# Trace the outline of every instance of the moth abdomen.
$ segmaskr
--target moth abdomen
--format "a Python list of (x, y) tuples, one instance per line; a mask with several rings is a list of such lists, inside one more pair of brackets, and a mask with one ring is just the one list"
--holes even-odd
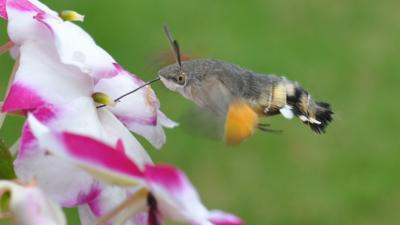
[(271, 116), (281, 113), (285, 118), (290, 119), (294, 116), (298, 117), (302, 122), (310, 126), (313, 131), (317, 133), (324, 133), (326, 127), (333, 119), (333, 113), (329, 104), (325, 102), (318, 102), (313, 99), (309, 93), (296, 82), (288, 80), (284, 77), (280, 77), (272, 75), (257, 75), (258, 81), (256, 89), (261, 90), (257, 96), (256, 101), (256, 108), (258, 112), (266, 116)]

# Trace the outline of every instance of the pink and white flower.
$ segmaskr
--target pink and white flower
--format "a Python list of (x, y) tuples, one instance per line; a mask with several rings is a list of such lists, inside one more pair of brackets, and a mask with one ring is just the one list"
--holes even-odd
[[(20, 149), (14, 164), (17, 175), (20, 179), (27, 181), (35, 178), (42, 189), (58, 202), (66, 207), (74, 207), (92, 200), (100, 193), (102, 186), (99, 182), (90, 175), (81, 170), (75, 166), (49, 153), (45, 147), (40, 145), (37, 139), (32, 134), (29, 124), (25, 124), (22, 133)], [(97, 111), (91, 98), (87, 97), (81, 97), (67, 104), (58, 106), (48, 105), (41, 106), (32, 112), (41, 122), (56, 130), (71, 132), (102, 140), (106, 143), (113, 144), (118, 140), (125, 145), (130, 146), (131, 151), (127, 152), (130, 158), (136, 162), (139, 166), (144, 166), (144, 163), (150, 163), (151, 161), (145, 150), (121, 123), (108, 111)], [(97, 154), (95, 150), (92, 154)]]
[[(29, 116), (23, 128), (20, 147), (15, 164), (15, 169), (19, 179), (27, 181), (35, 179), (44, 192), (63, 206), (68, 207), (79, 207), (81, 219), (84, 225), (93, 223), (100, 218), (109, 223), (158, 225), (163, 224), (164, 218), (180, 223), (196, 225), (242, 225), (242, 221), (235, 216), (221, 211), (208, 210), (201, 202), (198, 193), (183, 172), (174, 167), (166, 165), (153, 165), (145, 150), (130, 133), (127, 129), (145, 137), (156, 147), (160, 148), (165, 142), (163, 127), (175, 127), (176, 123), (168, 119), (160, 110), (160, 105), (152, 89), (148, 86), (122, 99), (114, 105), (98, 108), (92, 96), (95, 93), (101, 93), (114, 99), (142, 85), (144, 82), (124, 69), (84, 31), (76, 25), (60, 18), (58, 14), (36, 0), (0, 0), (0, 16), (8, 20), (8, 34), (12, 45), (11, 54), (16, 60), (17, 65), (10, 90), (2, 106), (2, 112), (21, 113)], [(52, 217), (48, 220), (36, 220), (44, 224), (66, 224), (58, 217)], [(42, 213), (49, 214), (45, 203), (41, 204), (38, 196)], [(3, 185), (15, 190), (9, 184)], [(20, 224), (26, 224), (22, 218)]]
[[(28, 121), (34, 136), (38, 139), (40, 144), (46, 149), (56, 156), (64, 159), (86, 171), (101, 180), (112, 185), (123, 186), (130, 188), (134, 187), (138, 190), (145, 189), (149, 194), (145, 195), (140, 198), (144, 203), (143, 198), (147, 198), (147, 206), (143, 204), (140, 208), (135, 204), (136, 213), (142, 211), (147, 208), (147, 220), (146, 224), (153, 225), (161, 221), (165, 218), (180, 223), (185, 223), (195, 225), (238, 225), (243, 224), (241, 220), (233, 215), (218, 211), (209, 211), (201, 202), (197, 192), (183, 172), (171, 166), (165, 165), (156, 165), (148, 164), (142, 169), (133, 161), (127, 156), (125, 147), (119, 142), (111, 145), (103, 143), (97, 139), (68, 132), (57, 132), (39, 122), (34, 116), (30, 115)], [(86, 212), (92, 212), (92, 219), (96, 215), (103, 215), (100, 213), (96, 214), (95, 211), (100, 212), (107, 210), (100, 210), (103, 207), (107, 208), (107, 204), (94, 204), (98, 207), (92, 207), (86, 208)], [(114, 192), (112, 190), (107, 196), (111, 196)], [(121, 190), (115, 192), (117, 195)], [(96, 150), (96, 154), (91, 154)], [(90, 217), (85, 216), (86, 220)], [(150, 221), (159, 221), (156, 223)], [(130, 194), (135, 196), (135, 193)]]
[[(113, 143), (118, 140), (131, 150), (125, 153), (140, 166), (151, 161), (145, 150), (129, 132), (126, 128), (143, 135), (158, 148), (166, 141), (162, 126), (175, 127), (175, 123), (166, 118), (159, 109), (159, 103), (150, 87), (143, 88), (138, 92), (123, 99), (113, 107), (97, 108), (91, 96), (95, 91), (101, 91), (113, 97), (124, 93), (141, 85), (143, 81), (121, 68), (107, 52), (97, 46), (91, 37), (75, 24), (61, 19), (58, 14), (36, 0), (2, 0), (0, 4), (0, 16), (8, 20), (8, 32), (13, 48), (11, 52), (17, 63), (15, 74), (10, 90), (2, 107), (2, 112), (20, 112), (24, 114), (30, 112), (46, 125), (60, 131), (67, 131), (100, 139), (109, 144)], [(82, 171), (76, 167), (48, 153), (46, 149), (39, 145), (37, 139), (32, 135), (29, 125), (25, 124), (23, 128), (20, 147), (15, 164), (15, 169), (19, 178), (26, 181), (35, 178), (42, 189), (65, 207), (74, 207), (91, 201), (98, 196), (104, 186), (90, 175)]]
[[(20, 112), (25, 113), (33, 110), (42, 105), (59, 105), (66, 104), (80, 97), (89, 97), (95, 92), (101, 91), (112, 97), (119, 96), (143, 84), (139, 78), (122, 69), (108, 53), (98, 46), (90, 36), (78, 26), (73, 23), (61, 19), (58, 14), (39, 2), (31, 0), (0, 0), (1, 15), (8, 20), (8, 32), (10, 40), (15, 44), (11, 52), (19, 64), (9, 92), (2, 107), (2, 112)], [(160, 148), (165, 142), (165, 135), (162, 127), (175, 127), (176, 123), (166, 118), (160, 110), (159, 102), (150, 87), (146, 87), (123, 99), (119, 103), (99, 110), (111, 110), (130, 130), (143, 136), (151, 142), (155, 147)]]
[(50, 199), (47, 198), (40, 189), (39, 189), (33, 184), (28, 184), (24, 185), (19, 183), (8, 181), (0, 180), (0, 200), (3, 196), (3, 194), (8, 193), (10, 194), (9, 206), (8, 207), (10, 211), (9, 218), (17, 225), (67, 225), (66, 220), (61, 207)]

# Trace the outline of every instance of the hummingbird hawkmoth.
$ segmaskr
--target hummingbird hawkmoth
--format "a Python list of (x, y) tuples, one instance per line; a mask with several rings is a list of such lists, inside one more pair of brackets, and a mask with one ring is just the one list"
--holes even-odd
[(164, 26), (164, 30), (175, 54), (177, 63), (165, 67), (158, 71), (158, 76), (167, 88), (178, 93), (197, 104), (198, 106), (206, 108), (214, 114), (225, 118), (224, 131), (224, 135), (226, 143), (231, 145), (240, 143), (253, 134), (256, 129), (267, 131), (271, 130), (258, 121), (260, 117), (266, 117), (280, 114), (287, 119), (291, 119), (295, 116), (308, 126), (316, 133), (324, 133), (326, 127), (333, 119), (333, 111), (328, 103), (314, 100), (309, 93), (296, 82), (288, 80), (284, 77), (268, 74), (260, 74), (231, 63), (218, 60), (208, 59), (197, 59), (185, 61), (181, 61), (181, 54), (178, 42), (172, 36), (170, 31), (167, 26)]

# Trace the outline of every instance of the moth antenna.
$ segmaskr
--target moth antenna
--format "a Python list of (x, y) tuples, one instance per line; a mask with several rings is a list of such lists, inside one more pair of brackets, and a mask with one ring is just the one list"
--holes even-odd
[(182, 68), (181, 57), (180, 48), (178, 42), (173, 37), (168, 26), (166, 25), (164, 25), (164, 31), (169, 41), (176, 58), (178, 64), (180, 68), (181, 70)]

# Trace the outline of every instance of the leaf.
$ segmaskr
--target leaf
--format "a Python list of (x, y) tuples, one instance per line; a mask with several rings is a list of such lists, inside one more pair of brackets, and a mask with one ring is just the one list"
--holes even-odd
[(0, 179), (15, 179), (16, 177), (13, 167), (13, 158), (10, 153), (3, 140), (0, 139)]

